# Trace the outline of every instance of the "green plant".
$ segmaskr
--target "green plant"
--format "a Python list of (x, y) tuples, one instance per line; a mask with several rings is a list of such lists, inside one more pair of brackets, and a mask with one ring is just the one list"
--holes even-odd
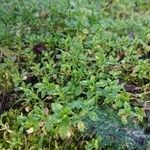
[[(132, 127), (143, 123), (146, 109), (143, 103), (149, 99), (149, 35), (150, 31), (149, 4), (148, 0), (143, 1), (141, 0), (126, 1), (118, 0), (92, 0), (94, 1), (86, 0), (46, 0), (42, 1), (38, 0), (14, 0), (6, 1), (2, 0), (0, 7), (0, 106), (0, 110), (3, 114), (0, 120), (0, 134), (0, 149), (85, 149), (113, 148), (115, 140), (111, 140), (113, 136), (117, 138), (121, 137), (121, 142), (114, 145), (121, 148), (127, 144), (138, 145), (130, 141), (136, 141), (134, 135), (130, 134), (131, 137), (126, 136), (127, 131), (122, 134), (116, 131), (126, 126), (134, 130), (140, 130)], [(84, 139), (84, 134), (91, 130), (94, 126), (98, 132), (97, 136), (94, 129), (93, 134)], [(114, 129), (112, 133), (110, 126), (108, 126), (113, 124)], [(132, 89), (126, 89), (123, 85), (133, 85), (127, 87)], [(140, 90), (133, 90), (136, 86)], [(125, 137), (130, 140), (126, 143)], [(111, 137), (107, 136), (110, 131)], [(11, 90), (12, 96), (8, 94)], [(6, 104), (13, 102), (13, 104), (8, 105)], [(106, 143), (102, 141), (106, 138)]]

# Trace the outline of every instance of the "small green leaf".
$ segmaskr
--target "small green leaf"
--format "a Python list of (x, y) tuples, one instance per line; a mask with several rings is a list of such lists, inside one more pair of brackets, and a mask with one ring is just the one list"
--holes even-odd
[(125, 102), (124, 105), (125, 110), (129, 113), (130, 111), (131, 113), (131, 107), (129, 103), (127, 102)]
[(121, 108), (123, 104), (121, 100), (119, 99), (118, 101), (117, 99), (115, 103), (118, 108)]
[(128, 123), (127, 120), (127, 116), (123, 115), (121, 118), (122, 123), (125, 125)]
[(99, 119), (97, 113), (93, 111), (92, 110), (89, 114), (90, 119), (93, 121), (98, 121)]
[(68, 130), (68, 126), (64, 125), (63, 125), (59, 128), (58, 132), (59, 136), (63, 139), (65, 139), (67, 136)]
[(52, 103), (52, 110), (55, 114), (56, 113), (60, 112), (63, 107), (61, 104), (57, 103)]
[(84, 103), (83, 105), (83, 101), (79, 100), (78, 100), (76, 101), (75, 101), (71, 103), (69, 103), (69, 107), (72, 109), (75, 108), (79, 109), (83, 107)]

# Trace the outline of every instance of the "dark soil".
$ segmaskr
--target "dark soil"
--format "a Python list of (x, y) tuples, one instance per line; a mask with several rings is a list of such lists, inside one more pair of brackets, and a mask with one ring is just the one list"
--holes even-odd
[(2, 93), (0, 96), (0, 114), (1, 114), (5, 111), (9, 110), (10, 108), (19, 107), (20, 106), (18, 102), (17, 104), (17, 100), (20, 94), (18, 93), (20, 92), (11, 91), (7, 91), (9, 92)]

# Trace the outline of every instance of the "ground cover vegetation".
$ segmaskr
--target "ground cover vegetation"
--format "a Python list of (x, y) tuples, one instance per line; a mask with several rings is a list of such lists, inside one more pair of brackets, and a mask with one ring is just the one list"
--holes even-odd
[(150, 28), (150, 0), (48, 0), (0, 0), (0, 10), (0, 149), (5, 150), (5, 149), (16, 150), (20, 149), (31, 150), (39, 150), (56, 149), (60, 150), (77, 149), (85, 149), (90, 150), (97, 149), (149, 149), (150, 133)]

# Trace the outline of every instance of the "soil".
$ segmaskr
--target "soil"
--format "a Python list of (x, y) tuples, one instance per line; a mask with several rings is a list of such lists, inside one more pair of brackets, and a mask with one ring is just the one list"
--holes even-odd
[(1, 94), (0, 97), (0, 114), (1, 114), (5, 111), (9, 110), (10, 108), (19, 107), (19, 103), (16, 103), (17, 99), (19, 96), (19, 92), (12, 91), (8, 91), (6, 92)]

